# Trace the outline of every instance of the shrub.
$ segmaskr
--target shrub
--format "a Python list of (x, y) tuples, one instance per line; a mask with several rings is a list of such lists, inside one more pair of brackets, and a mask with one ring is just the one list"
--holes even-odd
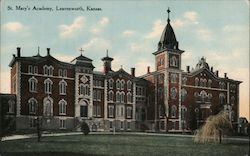
[(90, 131), (88, 124), (86, 122), (82, 122), (81, 125), (81, 131), (82, 131), (84, 135), (88, 135)]

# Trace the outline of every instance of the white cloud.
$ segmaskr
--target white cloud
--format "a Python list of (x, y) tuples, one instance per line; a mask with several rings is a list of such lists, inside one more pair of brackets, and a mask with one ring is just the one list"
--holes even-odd
[(197, 12), (193, 11), (188, 11), (184, 13), (183, 17), (189, 21), (196, 22), (197, 22), (198, 16)]
[(12, 32), (18, 32), (22, 31), (26, 29), (28, 29), (28, 27), (23, 25), (22, 23), (18, 22), (9, 22), (3, 25), (4, 30), (5, 29)]
[(173, 21), (171, 25), (174, 27), (172, 28), (179, 28), (183, 26), (184, 26), (185, 23), (181, 20), (179, 19), (177, 19)]
[(164, 22), (160, 20), (156, 20), (153, 24), (152, 31), (146, 34), (145, 38), (148, 39), (160, 38), (160, 36), (163, 30), (165, 25), (167, 24), (165, 23)]
[(102, 29), (109, 23), (109, 19), (107, 17), (103, 17), (96, 23), (98, 24), (93, 25), (90, 30), (92, 33), (97, 33), (101, 32)]
[(199, 38), (205, 41), (210, 41), (212, 39), (213, 35), (212, 31), (208, 29), (204, 28), (201, 28), (197, 29), (196, 33), (198, 38)]
[(122, 36), (129, 37), (130, 37), (134, 35), (135, 33), (135, 31), (131, 30), (125, 30), (122, 34), (124, 35)]
[(59, 26), (60, 33), (60, 37), (63, 38), (70, 38), (74, 36), (79, 31), (84, 27), (86, 21), (85, 17), (81, 16), (77, 17), (76, 17), (73, 22), (73, 23), (69, 25), (65, 25), (65, 24)]
[(10, 72), (8, 71), (1, 71), (0, 76), (1, 81), (0, 90), (1, 93), (10, 93)]
[(104, 51), (106, 49), (110, 49), (111, 47), (111, 42), (102, 38), (94, 38), (92, 39), (88, 42), (82, 45), (82, 48), (85, 50), (89, 50), (93, 51), (100, 50)]

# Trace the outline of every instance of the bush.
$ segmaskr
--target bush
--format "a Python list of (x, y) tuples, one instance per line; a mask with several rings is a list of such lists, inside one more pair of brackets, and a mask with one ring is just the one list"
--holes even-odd
[(86, 122), (82, 122), (81, 125), (81, 131), (85, 134), (83, 135), (88, 135), (90, 131), (88, 124)]

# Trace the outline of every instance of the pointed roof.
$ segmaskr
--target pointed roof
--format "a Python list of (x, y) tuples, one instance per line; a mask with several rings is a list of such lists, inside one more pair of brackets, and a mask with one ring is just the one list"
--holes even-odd
[(106, 57), (104, 57), (100, 60), (105, 61), (113, 61), (113, 58), (109, 57), (108, 54), (108, 50), (106, 50)]
[(167, 13), (168, 11), (168, 17), (167, 24), (165, 28), (162, 33), (160, 40), (158, 44), (158, 50), (161, 50), (167, 48), (174, 49), (178, 49), (178, 40), (177, 42), (176, 37), (173, 29), (170, 23), (169, 15), (170, 11), (168, 7)]

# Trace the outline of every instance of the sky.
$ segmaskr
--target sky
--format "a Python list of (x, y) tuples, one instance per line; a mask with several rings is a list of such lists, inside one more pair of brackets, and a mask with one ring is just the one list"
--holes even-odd
[[(83, 55), (92, 59), (96, 71), (102, 71), (102, 64), (101, 58), (105, 56), (108, 48), (110, 58), (113, 57), (112, 67), (115, 71), (122, 67), (129, 73), (131, 67), (136, 67), (135, 71), (137, 76), (145, 74), (147, 70), (147, 66), (150, 66), (151, 71), (155, 70), (154, 63), (154, 56), (152, 53), (156, 51), (159, 40), (167, 21), (167, 10), (169, 6), (171, 11), (170, 16), (171, 24), (174, 30), (176, 37), (179, 42), (179, 48), (185, 51), (182, 56), (182, 68), (184, 71), (189, 64), (193, 68), (200, 58), (204, 56), (209, 65), (214, 67), (214, 70), (219, 70), (219, 76), (223, 77), (226, 72), (228, 77), (242, 82), (240, 86), (240, 115), (249, 118), (249, 0), (224, 0), (220, 1), (214, 0), (195, 1), (179, 0), (174, 1), (170, 0), (116, 1), (104, 1), (96, 0), (92, 1), (68, 0), (46, 0), (42, 1), (34, 0), (2, 0), (1, 3), (1, 69), (0, 76), (1, 80), (0, 93), (10, 93), (10, 68), (8, 65), (12, 58), (12, 54), (16, 54), (16, 47), (21, 47), (21, 56), (32, 56), (37, 54), (39, 46), (41, 56), (46, 55), (46, 48), (51, 48), (51, 55), (62, 61), (69, 62), (80, 55), (79, 48), (85, 49)], [(60, 8), (71, 7), (75, 8), (82, 7), (85, 11), (59, 11), (55, 8)], [(33, 10), (34, 6), (39, 7), (52, 8), (52, 11), (46, 10)], [(100, 8), (102, 11), (87, 11), (87, 7), (92, 8)], [(29, 9), (30, 10), (17, 10), (18, 6)]]

